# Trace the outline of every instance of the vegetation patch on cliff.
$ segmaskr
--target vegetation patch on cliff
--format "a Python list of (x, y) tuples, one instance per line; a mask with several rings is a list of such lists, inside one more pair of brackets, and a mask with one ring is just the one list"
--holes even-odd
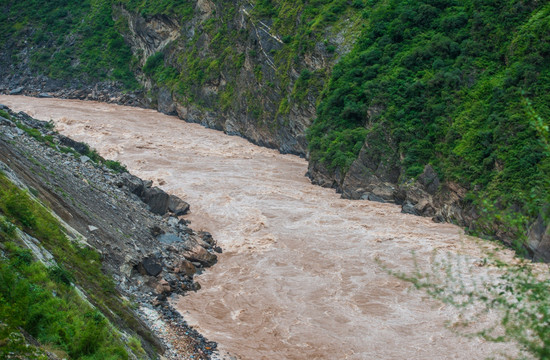
[(324, 163), (329, 169), (338, 169), (345, 173), (366, 141), (367, 156), (384, 154), (382, 160), (400, 167), (402, 180), (417, 177), (428, 163), (437, 171), (441, 179), (456, 182), (470, 190), (468, 197), (489, 221), (482, 225), (484, 233), (491, 232), (494, 223), (508, 225), (509, 231), (518, 235), (526, 233), (526, 227), (550, 201), (550, 155), (548, 125), (550, 117), (550, 5), (536, 1), (456, 1), (450, 0), (396, 1), (371, 1), (364, 12), (367, 25), (352, 51), (335, 67), (318, 109), (318, 116), (308, 132), (311, 161)]
[(124, 41), (118, 30), (123, 24), (113, 22), (111, 1), (101, 0), (86, 0), (78, 2), (68, 2), (63, 0), (41, 1), (32, 0), (28, 1), (4, 1), (0, 6), (0, 44), (11, 54), (11, 64), (27, 61), (25, 52), (30, 48), (30, 68), (38, 74), (42, 74), (54, 79), (75, 80), (88, 84), (102, 80), (114, 80), (122, 82), (129, 89), (137, 88), (138, 84), (130, 68), (133, 62), (130, 48)]

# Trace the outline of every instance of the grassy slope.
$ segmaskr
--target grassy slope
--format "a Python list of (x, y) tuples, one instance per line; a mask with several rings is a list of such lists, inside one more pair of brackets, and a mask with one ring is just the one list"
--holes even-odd
[[(138, 355), (144, 355), (138, 339), (132, 336), (127, 346), (118, 332), (101, 312), (119, 317), (129, 311), (116, 294), (113, 280), (102, 272), (100, 256), (96, 251), (68, 240), (61, 225), (49, 212), (26, 192), (19, 189), (0, 173), (0, 249), (3, 255), (0, 260), (0, 340), (3, 344), (0, 355), (23, 355), (27, 352), (41, 353), (22, 346), (16, 335), (22, 329), (60, 356), (75, 359), (128, 359), (130, 348)], [(39, 239), (43, 247), (54, 255), (57, 265), (48, 267), (33, 259), (33, 254), (17, 245), (16, 227)], [(93, 308), (79, 296), (72, 284), (73, 282), (84, 288), (90, 299), (98, 308)]]

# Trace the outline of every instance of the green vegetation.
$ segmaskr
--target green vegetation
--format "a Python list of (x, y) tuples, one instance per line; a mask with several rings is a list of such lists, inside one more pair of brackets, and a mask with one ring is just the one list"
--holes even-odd
[[(276, 114), (286, 116), (293, 105), (317, 98), (329, 73), (326, 69), (314, 71), (307, 79), (301, 77), (298, 86), (294, 86), (291, 73), (307, 69), (302, 61), (305, 55), (314, 51), (318, 43), (324, 42), (328, 56), (335, 56), (336, 46), (325, 41), (325, 35), (340, 32), (344, 27), (359, 29), (361, 20), (362, 1), (351, 4), (342, 0), (317, 0), (313, 2), (278, 0), (259, 0), (251, 3), (246, 15), (254, 25), (245, 29), (237, 26), (240, 21), (239, 5), (229, 0), (217, 0), (210, 18), (198, 26), (192, 38), (183, 37), (147, 59), (143, 68), (139, 69), (138, 53), (134, 57), (121, 35), (129, 33), (129, 26), (119, 7), (121, 6), (146, 18), (168, 15), (182, 25), (194, 17), (196, 2), (189, 0), (86, 0), (78, 3), (56, 0), (41, 5), (36, 0), (22, 1), (9, 1), (0, 3), (0, 44), (10, 52), (12, 62), (17, 63), (27, 56), (23, 50), (31, 46), (31, 67), (37, 72), (55, 79), (76, 80), (84, 84), (92, 84), (99, 80), (118, 80), (129, 90), (139, 87), (133, 73), (141, 71), (159, 87), (167, 88), (174, 92), (180, 102), (193, 104), (203, 109), (216, 109), (221, 102), (224, 111), (246, 112), (255, 117), (260, 117), (258, 125), (275, 121)], [(281, 39), (282, 44), (266, 54), (260, 54), (253, 50), (249, 51), (249, 58), (258, 64), (253, 68), (257, 84), (250, 84), (255, 88), (270, 88), (280, 93), (269, 112), (247, 107), (248, 101), (241, 101), (249, 90), (237, 85), (240, 77), (246, 74), (243, 70), (247, 49), (255, 31), (254, 27), (262, 28), (264, 23), (270, 24), (272, 34)], [(207, 83), (217, 83), (221, 77), (228, 83), (217, 92), (205, 97), (201, 89)], [(265, 93), (253, 91), (249, 100), (255, 104), (262, 104)], [(267, 78), (263, 72), (276, 72)], [(175, 53), (176, 48), (186, 50)]]
[(330, 169), (346, 172), (366, 140), (366, 155), (401, 168), (403, 180), (417, 176), (430, 163), (443, 179), (456, 182), (471, 190), (469, 197), (485, 216), (477, 227), (481, 232), (492, 234), (499, 225), (508, 227), (507, 231), (517, 237), (526, 233), (526, 226), (550, 201), (550, 153), (548, 131), (550, 111), (550, 5), (543, 2), (507, 0), (481, 1), (428, 0), (412, 1), (391, 0), (387, 1), (370, 1), (363, 14), (367, 24), (353, 50), (336, 65), (318, 108), (318, 117), (309, 130), (308, 137), (312, 161), (324, 163)]
[[(409, 274), (390, 272), (399, 278), (413, 284), (416, 288), (424, 291), (434, 298), (459, 310), (461, 315), (459, 322), (448, 324), (459, 333), (470, 336), (479, 336), (488, 341), (497, 342), (512, 341), (518, 344), (521, 350), (537, 359), (550, 359), (550, 281), (547, 271), (538, 270), (530, 263), (526, 261), (518, 264), (510, 264), (499, 260), (492, 254), (488, 254), (478, 265), (492, 268), (497, 273), (481, 282), (474, 280), (470, 270), (471, 262), (461, 258), (451, 257), (435, 259), (429, 271), (421, 270), (417, 263), (415, 274)], [(493, 323), (488, 323), (486, 314), (490, 311), (497, 314), (498, 319)], [(484, 324), (483, 329), (472, 330), (471, 325), (479, 325)]]
[(16, 126), (32, 137), (36, 140), (40, 142), (45, 143), (51, 146), (53, 146), (54, 141), (53, 140), (53, 136), (49, 135), (44, 136), (38, 129), (32, 128), (25, 125), (20, 122), (16, 122)]
[(117, 30), (122, 25), (114, 23), (112, 15), (112, 1), (102, 0), (84, 0), (76, 3), (64, 0), (54, 0), (45, 2), (36, 0), (23, 1), (7, 0), (0, 3), (0, 45), (12, 51), (12, 61), (19, 61), (18, 49), (22, 49), (21, 38), (34, 47), (31, 57), (31, 67), (36, 71), (56, 79), (72, 80), (76, 79), (85, 84), (100, 80), (116, 80), (122, 82), (128, 89), (136, 88), (138, 84), (129, 66), (132, 60), (132, 53)]
[(44, 344), (48, 344), (65, 353), (72, 359), (122, 359), (129, 357), (117, 334), (112, 331), (108, 322), (100, 312), (92, 308), (81, 299), (69, 283), (59, 280), (55, 272), (46, 268), (43, 264), (33, 261), (30, 252), (17, 247), (9, 242), (3, 244), (7, 250), (8, 258), (0, 260), (0, 317), (8, 326), (2, 330), (4, 338), (20, 327)]
[[(0, 329), (0, 342), (7, 343), (9, 347), (0, 351), (17, 351), (22, 347), (17, 334), (21, 328), (44, 344), (73, 359), (128, 359), (127, 349), (118, 333), (103, 314), (108, 314), (111, 321), (119, 322), (123, 321), (129, 328), (138, 329), (137, 320), (131, 315), (131, 311), (117, 295), (113, 280), (102, 271), (100, 255), (96, 251), (76, 242), (69, 241), (59, 223), (46, 208), (31, 198), (28, 193), (16, 187), (4, 175), (0, 173), (0, 249), (3, 254), (0, 258), (0, 318), (2, 322)], [(49, 251), (57, 261), (57, 265), (47, 267), (43, 264), (34, 260), (31, 251), (23, 249), (17, 245), (16, 227), (37, 238), (45, 249)], [(89, 300), (96, 306), (96, 310), (80, 297), (72, 285), (73, 282), (85, 289)], [(140, 349), (134, 340), (132, 348)]]
[(0, 116), (6, 119), (11, 120), (11, 116), (6, 112), (2, 110), (0, 110)]
[(194, 2), (190, 0), (160, 0), (154, 1), (132, 0), (119, 0), (113, 2), (116, 4), (123, 4), (128, 9), (139, 13), (143, 16), (159, 15), (160, 14), (173, 16), (179, 19), (183, 22), (189, 20), (193, 14)]
[[(243, 28), (238, 26), (240, 15), (238, 5), (229, 0), (217, 0), (210, 18), (199, 25), (191, 38), (183, 37), (148, 58), (142, 70), (158, 87), (167, 88), (173, 91), (179, 102), (211, 110), (220, 108), (224, 111), (244, 112), (257, 121), (257, 127), (277, 122), (276, 115), (287, 116), (290, 108), (295, 104), (301, 104), (308, 100), (314, 100), (322, 90), (329, 72), (325, 69), (313, 71), (308, 70), (302, 61), (305, 55), (314, 51), (317, 44), (323, 42), (325, 33), (341, 31), (344, 26), (360, 28), (361, 12), (341, 0), (318, 0), (313, 3), (263, 0), (254, 2), (252, 8), (247, 9), (246, 17), (254, 25)], [(145, 16), (164, 14), (173, 16), (184, 26), (195, 5), (185, 1), (120, 1), (124, 6)], [(264, 24), (269, 24), (272, 34), (282, 42), (266, 53), (251, 48), (250, 40), (255, 38), (255, 28), (264, 28)], [(255, 83), (245, 87), (238, 85), (247, 74), (243, 67), (247, 57), (254, 63), (253, 70)], [(265, 104), (266, 93), (270, 91), (278, 91), (278, 96), (270, 111), (258, 108), (259, 104)], [(203, 86), (212, 84), (217, 87), (221, 78), (225, 82), (216, 93), (203, 94)], [(327, 56), (335, 56), (335, 46), (326, 42)], [(296, 69), (302, 74), (296, 82), (290, 76)], [(261, 90), (252, 92), (250, 86)], [(173, 49), (186, 49), (176, 53)]]
[[(127, 169), (124, 165), (117, 161), (111, 160), (107, 160), (100, 156), (98, 152), (94, 149), (92, 149), (87, 145), (85, 145), (86, 149), (82, 154), (73, 149), (69, 147), (65, 147), (63, 146), (58, 149), (63, 153), (72, 153), (75, 157), (80, 158), (80, 156), (87, 156), (93, 163), (103, 165), (117, 173), (127, 172)], [(28, 135), (32, 137), (38, 141), (46, 144), (53, 148), (57, 148), (56, 147), (53, 136), (51, 135), (44, 135), (37, 129), (29, 127), (20, 122), (16, 122), (17, 127), (25, 131)]]
[(124, 165), (117, 161), (111, 160), (105, 160), (104, 163), (107, 167), (117, 173), (127, 172), (128, 171), (125, 165)]
[(90, 149), (89, 145), (86, 145), (87, 150), (82, 154), (74, 152), (75, 156), (79, 157), (81, 155), (89, 157), (91, 161), (97, 164), (102, 164), (117, 173), (127, 172), (127, 168), (124, 165), (117, 161), (111, 160), (107, 160), (100, 156), (98, 152), (94, 149)]

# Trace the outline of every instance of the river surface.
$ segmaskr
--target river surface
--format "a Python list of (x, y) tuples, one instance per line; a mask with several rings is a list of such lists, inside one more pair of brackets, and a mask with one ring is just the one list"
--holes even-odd
[[(133, 174), (152, 180), (164, 189), (181, 197), (191, 204), (191, 227), (210, 231), (224, 250), (217, 264), (198, 277), (203, 289), (179, 299), (177, 307), (187, 320), (211, 340), (217, 341), (221, 349), (241, 359), (480, 359), (513, 351), (509, 345), (487, 343), (480, 339), (459, 336), (445, 326), (445, 322), (457, 320), (459, 315), (454, 309), (432, 300), (420, 291), (389, 275), (381, 263), (393, 270), (409, 272), (414, 270), (413, 251), (420, 265), (428, 264), (434, 252), (465, 253), (476, 258), (480, 241), (465, 236), (460, 228), (449, 224), (436, 224), (429, 219), (400, 213), (398, 206), (373, 202), (344, 200), (332, 190), (312, 185), (305, 176), (307, 164), (304, 159), (253, 145), (242, 138), (231, 136), (149, 110), (76, 100), (40, 99), (17, 96), (0, 96), (0, 103), (43, 120), (53, 120), (61, 133), (92, 145), (105, 157), (121, 161)], [(472, 277), (484, 270), (472, 265)]]

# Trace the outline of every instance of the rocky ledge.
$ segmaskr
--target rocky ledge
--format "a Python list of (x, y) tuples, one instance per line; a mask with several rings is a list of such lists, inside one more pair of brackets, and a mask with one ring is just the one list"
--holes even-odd
[[(216, 350), (216, 344), (208, 341), (188, 326), (178, 313), (170, 305), (168, 297), (179, 295), (198, 290), (200, 286), (194, 279), (194, 275), (215, 264), (221, 250), (209, 233), (194, 231), (182, 217), (189, 209), (189, 204), (180, 199), (125, 171), (119, 164), (102, 159), (85, 144), (77, 142), (55, 132), (49, 123), (33, 119), (23, 113), (15, 113), (0, 104), (0, 161), (1, 171), (13, 179), (51, 209), (76, 234), (75, 238), (100, 252), (104, 271), (113, 276), (118, 291), (125, 297), (134, 301), (142, 321), (143, 331), (149, 330), (161, 345), (150, 345), (161, 349), (166, 358), (177, 359), (187, 358), (206, 359)], [(131, 329), (139, 334), (141, 329)]]
[(52, 79), (43, 75), (33, 75), (19, 72), (14, 75), (10, 74), (3, 76), (0, 80), (0, 94), (13, 95), (22, 95), (45, 98), (56, 98), (67, 99), (90, 100), (132, 106), (148, 107), (145, 102), (143, 92), (140, 90), (132, 92), (125, 91), (123, 85), (115, 81), (108, 81), (98, 82), (92, 85), (84, 84), (77, 81), (70, 82)]

